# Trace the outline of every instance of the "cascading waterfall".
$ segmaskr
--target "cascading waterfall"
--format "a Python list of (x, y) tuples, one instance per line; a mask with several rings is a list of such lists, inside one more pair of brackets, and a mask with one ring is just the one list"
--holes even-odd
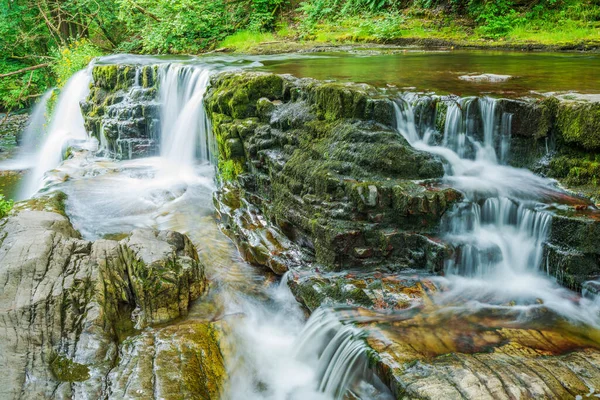
[(45, 133), (47, 121), (46, 113), (47, 113), (48, 102), (54, 91), (54, 89), (50, 89), (45, 93), (43, 95), (35, 105), (29, 120), (28, 125), (23, 134), (21, 141), (21, 157), (28, 159), (35, 155), (37, 146), (43, 137)]
[(80, 101), (84, 100), (89, 93), (91, 80), (91, 70), (93, 63), (88, 68), (74, 74), (67, 82), (59, 95), (45, 139), (40, 149), (35, 156), (36, 163), (20, 191), (20, 198), (28, 198), (39, 190), (43, 184), (44, 173), (58, 166), (62, 160), (64, 151), (68, 145), (77, 142), (85, 142), (88, 138), (80, 108)]
[(47, 112), (48, 102), (53, 93), (54, 89), (51, 89), (44, 93), (36, 103), (29, 118), (27, 126), (22, 135), (19, 152), (17, 156), (14, 160), (9, 160), (2, 162), (2, 168), (9, 170), (18, 170), (30, 168), (36, 164), (36, 157), (39, 151), (39, 144), (43, 139), (47, 129)]
[[(499, 165), (496, 147), (499, 146), (500, 162), (508, 158), (511, 115), (506, 113), (497, 119), (497, 100), (485, 97), (481, 98), (464, 98), (448, 103), (442, 146), (430, 145), (428, 135), (415, 139), (414, 117), (409, 116), (413, 109), (407, 104), (402, 108), (395, 104), (397, 129), (414, 147), (440, 155), (449, 163), (447, 180), (466, 193), (466, 201), (456, 207), (446, 225), (446, 239), (457, 248), (456, 257), (447, 263), (447, 274), (473, 277), (506, 276), (538, 270), (542, 259), (542, 246), (549, 230), (550, 216), (541, 210), (544, 206), (541, 196), (533, 200), (520, 197), (520, 190), (502, 190), (502, 186), (490, 185), (489, 177), (493, 176), (496, 181), (504, 180), (523, 191), (532, 190), (536, 187), (526, 187), (532, 181), (538, 186), (548, 186), (548, 182), (542, 181), (529, 172)], [(478, 119), (482, 122), (482, 141), (477, 140)], [(478, 102), (479, 117), (471, 108)]]
[(319, 391), (328, 395), (337, 400), (343, 399), (347, 391), (352, 389), (349, 385), (367, 377), (368, 369), (368, 360), (367, 356), (369, 350), (362, 337), (364, 333), (353, 325), (341, 323), (331, 310), (319, 309), (314, 312), (301, 333), (296, 344), (296, 357), (312, 364), (316, 373)]
[[(483, 105), (477, 114), (474, 109), (476, 98), (465, 98), (448, 105), (445, 128), (441, 145), (433, 144), (434, 133), (429, 130), (422, 132), (418, 140), (414, 141), (405, 133), (410, 131), (410, 108), (404, 107), (405, 112), (396, 114), (398, 132), (404, 136), (414, 148), (435, 154), (445, 160), (446, 174), (443, 180), (464, 193), (466, 199), (457, 205), (447, 214), (442, 228), (447, 242), (455, 248), (454, 256), (446, 262), (446, 277), (442, 279), (449, 283), (449, 290), (438, 295), (435, 300), (440, 304), (448, 304), (470, 312), (482, 306), (496, 307), (504, 304), (518, 304), (526, 315), (528, 308), (541, 304), (566, 318), (599, 327), (600, 302), (583, 299), (573, 303), (571, 294), (545, 275), (548, 269), (544, 264), (544, 242), (551, 231), (551, 214), (544, 209), (561, 197), (550, 180), (537, 176), (528, 170), (501, 165), (509, 156), (511, 114), (504, 113), (497, 117), (497, 103), (490, 99), (476, 99)], [(487, 132), (477, 132), (478, 125)], [(477, 138), (479, 133), (483, 133), (481, 142)]]
[(181, 166), (192, 166), (195, 160), (206, 161), (210, 160), (209, 144), (210, 132), (211, 127), (203, 106), (203, 98), (209, 84), (210, 70), (206, 68), (187, 66), (176, 64), (170, 64), (159, 69), (161, 108), (161, 155), (169, 164)]

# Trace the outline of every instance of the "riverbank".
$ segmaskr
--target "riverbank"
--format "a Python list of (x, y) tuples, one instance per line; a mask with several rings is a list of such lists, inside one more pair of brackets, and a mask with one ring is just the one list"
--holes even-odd
[(423, 13), (418, 10), (408, 10), (403, 13), (391, 14), (369, 14), (357, 16), (341, 17), (331, 20), (326, 19), (313, 23), (307, 23), (301, 14), (294, 14), (287, 20), (281, 23), (274, 32), (262, 32), (238, 31), (215, 46), (218, 51), (230, 51), (253, 54), (273, 54), (289, 52), (321, 51), (325, 48), (354, 47), (387, 47), (391, 49), (407, 46), (415, 46), (425, 48), (484, 49), (529, 51), (584, 52), (600, 52), (600, 21), (589, 22), (565, 20), (561, 23), (535, 20), (530, 23), (512, 27), (502, 34), (492, 34), (471, 20), (441, 13)]

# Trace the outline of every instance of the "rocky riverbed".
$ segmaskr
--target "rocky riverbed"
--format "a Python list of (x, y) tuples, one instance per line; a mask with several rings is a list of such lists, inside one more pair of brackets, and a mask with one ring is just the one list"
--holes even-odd
[[(32, 199), (18, 204), (1, 225), (0, 266), (2, 324), (5, 340), (0, 341), (0, 362), (14, 367), (0, 378), (4, 398), (223, 398), (248, 384), (253, 398), (290, 398), (315, 387), (332, 398), (561, 398), (592, 395), (600, 390), (600, 339), (597, 304), (580, 293), (583, 286), (590, 295), (600, 272), (596, 171), (600, 109), (595, 98), (542, 95), (518, 99), (465, 98), (379, 89), (365, 84), (347, 84), (252, 71), (214, 72), (202, 99), (205, 113), (192, 114), (211, 128), (199, 150), (216, 165), (216, 185), (209, 174), (178, 180), (142, 163), (109, 161), (105, 158), (150, 160), (162, 153), (161, 110), (168, 69), (160, 65), (96, 65), (91, 71), (91, 90), (80, 103), (85, 128), (101, 145), (99, 158), (89, 148), (68, 150), (69, 160), (50, 173), (45, 188)], [(278, 364), (283, 372), (300, 357), (282, 348), (301, 347), (317, 336), (327, 340), (309, 347), (321, 364), (311, 369), (309, 384), (290, 383), (282, 390), (268, 371)], [(295, 320), (300, 308), (309, 316), (307, 337), (271, 336), (282, 312)], [(113, 230), (75, 230), (89, 212), (127, 222)], [(216, 242), (216, 224), (233, 242), (245, 263)], [(330, 383), (334, 375), (354, 377), (358, 382)], [(280, 314), (257, 311), (255, 303), (267, 303)], [(483, 189), (489, 170), (502, 176)], [(260, 277), (238, 274), (249, 263)], [(266, 337), (253, 344), (260, 350), (246, 348), (258, 331)], [(333, 328), (330, 317), (357, 331)], [(273, 291), (278, 279), (290, 298)], [(354, 372), (363, 356), (367, 360), (360, 375)]]

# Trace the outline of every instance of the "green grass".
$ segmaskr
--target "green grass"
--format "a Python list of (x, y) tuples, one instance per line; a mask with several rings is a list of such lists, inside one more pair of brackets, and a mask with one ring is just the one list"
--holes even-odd
[(263, 32), (256, 32), (244, 30), (229, 36), (219, 43), (218, 48), (224, 48), (231, 49), (238, 52), (245, 52), (261, 44), (276, 41), (276, 37), (273, 33)]

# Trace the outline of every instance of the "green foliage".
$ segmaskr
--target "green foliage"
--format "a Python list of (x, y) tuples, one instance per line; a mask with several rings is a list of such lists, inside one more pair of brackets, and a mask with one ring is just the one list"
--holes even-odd
[[(3, 78), (0, 79), (0, 109), (6, 109), (13, 110), (23, 108), (40, 94), (44, 92), (53, 83), (53, 79), (48, 73), (48, 68), (44, 69), (39, 69)], [(28, 67), (25, 63), (0, 58), (0, 74), (12, 72)]]
[(56, 78), (57, 87), (62, 87), (71, 76), (76, 72), (86, 67), (93, 59), (102, 55), (102, 52), (88, 40), (84, 39), (80, 39), (72, 42), (66, 46), (58, 48), (53, 52), (55, 59), (51, 66), (51, 68)]
[(119, 18), (124, 22), (127, 28), (132, 34), (132, 40), (119, 45), (121, 49), (134, 50), (146, 53), (197, 53), (209, 48), (235, 31), (237, 26), (242, 25), (247, 15), (242, 6), (238, 4), (232, 4), (222, 1), (172, 0), (140, 0), (136, 1), (128, 0), (120, 0)]
[(284, 4), (284, 0), (252, 0), (252, 11), (248, 28), (254, 31), (265, 31), (274, 29), (276, 21), (277, 12), (281, 10), (282, 5)]
[(485, 37), (498, 38), (504, 36), (517, 24), (524, 21), (519, 15), (513, 7), (513, 2), (509, 0), (486, 1), (480, 2), (475, 0), (471, 0), (469, 10), (475, 21), (481, 24), (479, 28)]
[(4, 197), (4, 195), (0, 194), (0, 218), (2, 218), (6, 216), (12, 209), (14, 204), (13, 200), (9, 200)]
[(401, 15), (394, 13), (384, 15), (378, 18), (370, 19), (364, 21), (360, 23), (360, 27), (364, 36), (374, 38), (381, 41), (390, 40), (401, 36), (401, 30), (404, 19)]

